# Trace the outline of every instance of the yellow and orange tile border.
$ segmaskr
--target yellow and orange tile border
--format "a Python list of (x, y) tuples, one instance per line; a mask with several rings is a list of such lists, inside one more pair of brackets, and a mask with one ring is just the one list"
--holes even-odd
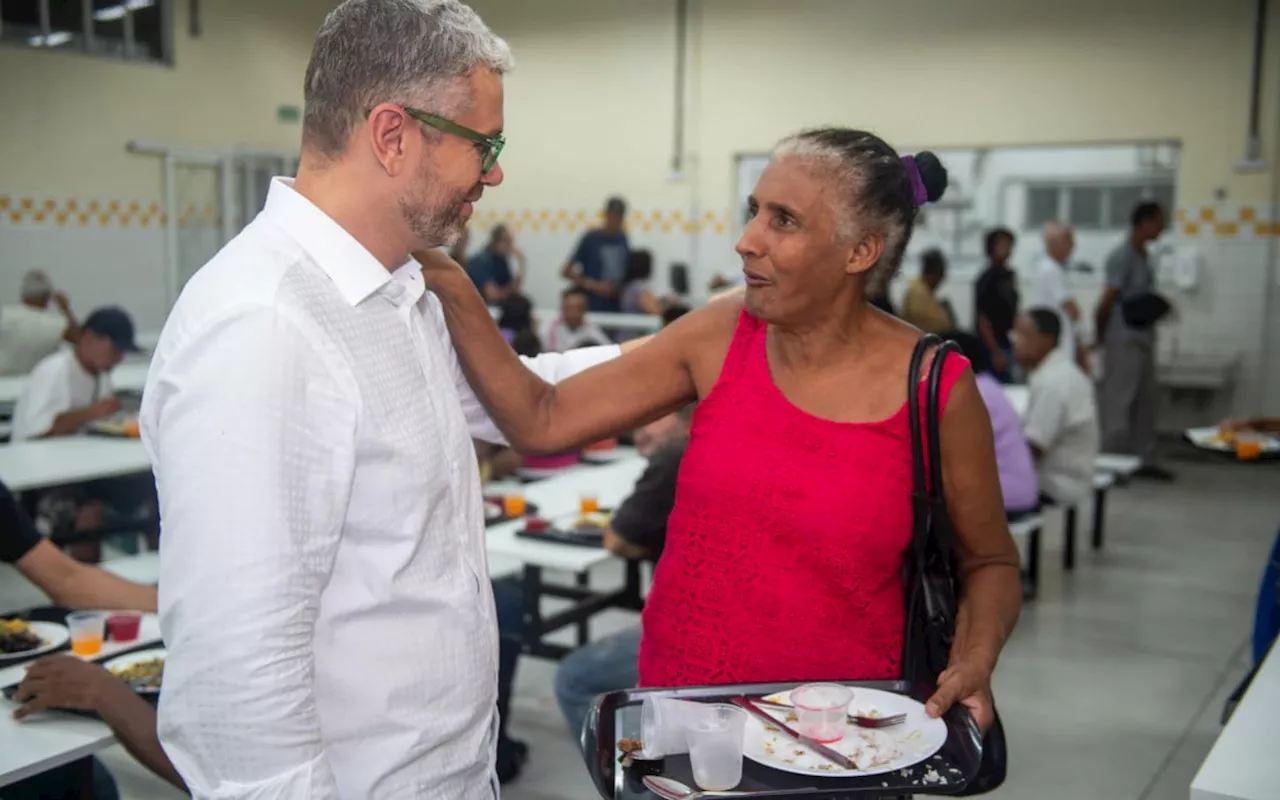
[[(0, 194), (0, 226), (25, 226), (99, 228), (161, 228), (167, 223), (166, 215), (158, 201), (38, 197)], [(1208, 237), (1227, 238), (1280, 236), (1280, 220), (1270, 218), (1256, 207), (1244, 205), (1229, 210), (1210, 206), (1177, 209), (1176, 216), (1178, 232), (1188, 238)], [(518, 233), (579, 233), (600, 223), (601, 212), (596, 210), (557, 208), (509, 208), (505, 209), (480, 209), (470, 221), (472, 232), (484, 232), (501, 222)], [(722, 235), (732, 230), (730, 215), (727, 211), (707, 211), (696, 217), (678, 209), (632, 209), (626, 221), (627, 229), (633, 233), (689, 235), (694, 234)], [(180, 210), (179, 226), (217, 226), (221, 224), (220, 211), (216, 204), (187, 204)]]

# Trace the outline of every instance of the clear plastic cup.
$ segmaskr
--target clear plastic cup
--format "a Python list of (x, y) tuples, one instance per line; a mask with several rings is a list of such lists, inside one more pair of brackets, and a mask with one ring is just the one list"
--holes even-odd
[(734, 788), (742, 781), (745, 722), (748, 714), (742, 709), (728, 704), (706, 704), (690, 714), (685, 726), (693, 775), (696, 785), (704, 791), (726, 791)]
[(70, 635), (72, 652), (81, 656), (93, 656), (100, 653), (105, 635), (106, 615), (99, 612), (83, 611), (70, 613), (67, 617), (67, 624)]
[(647, 696), (643, 700), (641, 714), (641, 739), (645, 754), (655, 758), (659, 758), (688, 752), (685, 724), (692, 712), (700, 708), (699, 704), (672, 698), (664, 698)]
[(845, 734), (848, 711), (854, 692), (848, 687), (836, 684), (819, 683), (800, 686), (791, 692), (790, 699), (796, 710), (797, 720), (796, 730), (803, 735), (823, 743), (839, 741)]

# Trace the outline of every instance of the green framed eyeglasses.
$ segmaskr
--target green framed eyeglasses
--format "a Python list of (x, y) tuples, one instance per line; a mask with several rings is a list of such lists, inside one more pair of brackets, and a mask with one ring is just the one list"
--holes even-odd
[(437, 130), (467, 139), (480, 146), (482, 174), (487, 174), (496, 164), (505, 144), (505, 137), (500, 134), (491, 136), (460, 125), (446, 118), (406, 106), (401, 106), (405, 113), (412, 118)]

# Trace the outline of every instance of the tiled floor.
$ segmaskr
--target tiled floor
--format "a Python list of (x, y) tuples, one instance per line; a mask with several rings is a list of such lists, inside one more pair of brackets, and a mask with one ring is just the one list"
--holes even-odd
[[(992, 797), (1027, 799), (1183, 800), (1192, 777), (1217, 736), (1222, 702), (1247, 670), (1246, 644), (1263, 558), (1280, 522), (1280, 506), (1275, 497), (1280, 469), (1179, 463), (1180, 481), (1168, 486), (1137, 484), (1113, 491), (1108, 514), (1108, 543), (1103, 553), (1082, 552), (1076, 572), (1065, 580), (1058, 568), (1060, 543), (1056, 519), (1048, 532), (1041, 598), (1026, 608), (997, 674), (997, 698), (1010, 738), (1012, 772), (1006, 787)], [(504, 790), (506, 800), (593, 800), (595, 796), (552, 698), (553, 666), (527, 658), (521, 665), (513, 725), (515, 734), (530, 743), (533, 758), (521, 779)], [(127, 798), (175, 797), (116, 750), (105, 754)], [(620, 613), (603, 616), (593, 628), (600, 633), (635, 619)], [(0, 601), (12, 594), (13, 580), (0, 574)], [(596, 583), (617, 579), (616, 574), (602, 572)]]

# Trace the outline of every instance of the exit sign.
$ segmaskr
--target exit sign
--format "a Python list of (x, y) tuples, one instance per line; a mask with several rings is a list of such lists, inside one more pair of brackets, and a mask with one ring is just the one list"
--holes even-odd
[(277, 121), (286, 124), (294, 124), (299, 122), (301, 118), (301, 109), (295, 105), (280, 105), (277, 109)]

